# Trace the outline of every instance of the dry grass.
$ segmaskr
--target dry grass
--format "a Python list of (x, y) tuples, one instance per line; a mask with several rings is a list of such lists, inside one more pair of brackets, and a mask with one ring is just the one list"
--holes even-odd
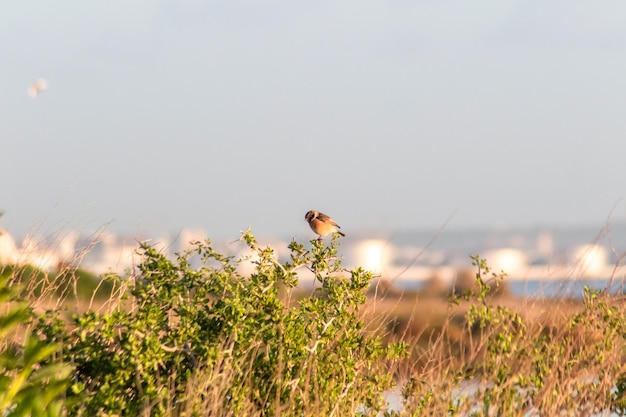
[[(460, 414), (481, 411), (480, 415), (605, 415), (612, 405), (611, 394), (615, 392), (617, 379), (626, 373), (624, 331), (626, 308), (622, 297), (600, 294), (596, 305), (586, 305), (581, 299), (531, 299), (512, 296), (505, 290), (487, 301), (494, 311), (510, 311), (520, 317), (524, 329), (518, 333), (512, 328), (469, 326), (467, 318), (471, 302), (450, 303), (439, 291), (399, 291), (386, 287), (382, 295), (373, 291), (362, 314), (371, 331), (384, 335), (387, 342), (402, 341), (409, 344), (411, 355), (395, 367), (394, 371), (400, 386), (405, 385), (407, 397), (405, 412), (409, 415), (419, 410), (422, 416), (447, 410), (457, 402)], [(511, 349), (496, 357), (490, 354), (490, 344), (501, 335), (511, 336)], [(530, 391), (528, 406), (513, 412), (513, 408), (503, 408), (515, 393)], [(496, 382), (501, 370), (507, 378)], [(483, 400), (492, 405), (483, 409)], [(539, 382), (530, 380), (534, 377), (543, 378)], [(607, 321), (607, 315), (616, 319)]]

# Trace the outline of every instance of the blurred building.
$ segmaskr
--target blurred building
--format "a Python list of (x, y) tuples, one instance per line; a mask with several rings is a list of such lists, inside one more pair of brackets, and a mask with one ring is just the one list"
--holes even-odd
[(13, 238), (9, 233), (2, 229), (0, 229), (0, 266), (4, 265), (8, 265), (15, 264), (18, 259), (18, 253), (17, 248), (15, 242)]
[[(584, 277), (594, 279), (609, 278), (613, 273), (622, 274), (619, 255), (626, 252), (626, 225), (614, 225), (605, 238), (592, 228), (509, 230), (420, 231), (395, 233), (389, 238), (354, 234), (339, 240), (339, 255), (344, 266), (349, 269), (359, 266), (384, 279), (406, 283), (425, 281), (436, 275), (443, 281), (452, 281), (459, 271), (472, 268), (471, 254), (485, 259), (494, 272), (504, 271), (511, 280), (539, 279), (548, 280)], [(123, 275), (130, 272), (140, 261), (139, 251), (140, 238), (106, 233), (85, 236), (73, 231), (47, 240), (28, 235), (18, 247), (13, 239), (5, 230), (0, 230), (0, 264), (29, 263), (45, 270), (52, 270), (62, 265), (72, 264), (99, 274), (114, 272)], [(145, 241), (167, 256), (192, 248), (190, 242), (207, 240), (207, 235), (202, 229), (182, 229), (179, 233)], [(244, 275), (253, 272), (258, 260), (244, 242), (211, 242), (218, 252), (234, 256), (233, 262), (239, 261), (238, 271)], [(275, 258), (283, 262), (289, 260), (288, 240), (259, 238), (258, 246), (263, 248), (269, 245), (274, 252)], [(200, 259), (193, 259), (192, 266), (200, 266)], [(307, 270), (303, 268), (302, 273), (307, 276)]]

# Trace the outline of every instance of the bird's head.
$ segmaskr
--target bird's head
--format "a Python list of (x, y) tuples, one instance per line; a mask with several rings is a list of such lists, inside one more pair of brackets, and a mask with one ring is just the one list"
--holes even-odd
[(318, 212), (314, 210), (311, 210), (307, 212), (305, 216), (305, 220), (308, 222), (310, 222), (315, 219), (318, 215)]

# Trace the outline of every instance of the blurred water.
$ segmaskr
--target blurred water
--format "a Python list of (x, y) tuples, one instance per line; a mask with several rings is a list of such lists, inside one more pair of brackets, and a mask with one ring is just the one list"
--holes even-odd
[(578, 279), (574, 280), (560, 280), (556, 281), (536, 280), (512, 281), (508, 284), (511, 291), (514, 295), (525, 297), (533, 297), (556, 298), (560, 297), (579, 298), (583, 296), (584, 286), (598, 290), (606, 290), (613, 294), (622, 294), (624, 285), (623, 281), (594, 279)]
[[(552, 298), (572, 298), (577, 299), (582, 298), (585, 285), (591, 289), (602, 290), (607, 290), (612, 294), (624, 294), (624, 284), (623, 280), (597, 279), (568, 279), (558, 280), (528, 279), (526, 280), (511, 280), (506, 283), (513, 295), (521, 297)], [(400, 287), (409, 290), (418, 290), (426, 283), (422, 281), (405, 281), (396, 283)]]

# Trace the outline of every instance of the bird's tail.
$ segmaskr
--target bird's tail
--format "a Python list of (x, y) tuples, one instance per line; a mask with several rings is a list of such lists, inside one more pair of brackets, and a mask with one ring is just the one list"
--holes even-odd
[(339, 231), (336, 232), (341, 236), (344, 237), (346, 236), (343, 232)]

